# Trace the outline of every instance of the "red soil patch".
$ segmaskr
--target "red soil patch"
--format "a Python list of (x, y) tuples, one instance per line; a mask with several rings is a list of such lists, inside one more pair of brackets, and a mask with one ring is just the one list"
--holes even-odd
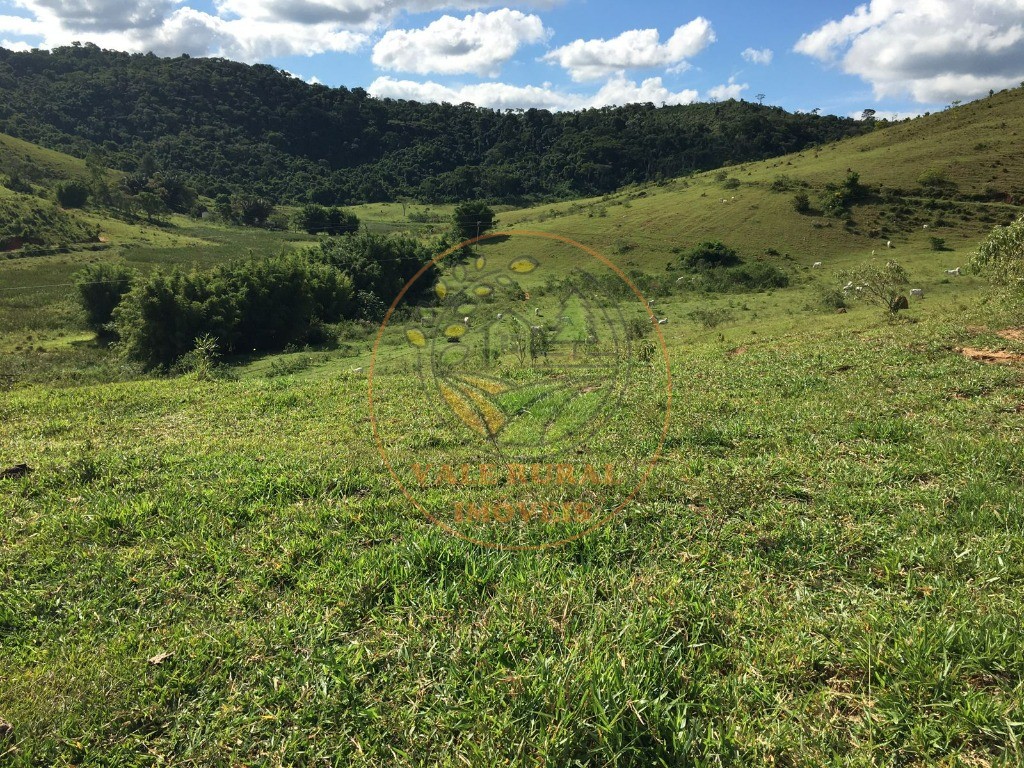
[(991, 364), (1024, 364), (1024, 355), (1000, 350), (992, 350), (964, 347), (956, 350), (966, 358), (980, 362)]
[(996, 332), (996, 335), (1002, 338), (1012, 341), (1020, 342), (1024, 343), (1024, 329), (1005, 329)]

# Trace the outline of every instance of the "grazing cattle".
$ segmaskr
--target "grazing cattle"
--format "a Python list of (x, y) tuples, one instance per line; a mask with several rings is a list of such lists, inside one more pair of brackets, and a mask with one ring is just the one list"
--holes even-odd
[(496, 315), (496, 319), (499, 320), (503, 319), (503, 313), (499, 313)]
[(873, 249), (871, 252), (871, 256), (874, 257), (876, 256), (876, 251)]
[(948, 275), (957, 276), (961, 276), (961, 269), (962, 268), (958, 267), (954, 269), (948, 269), (944, 271)]
[(687, 279), (686, 276), (683, 276), (676, 279), (677, 284), (678, 283), (682, 282)]
[(891, 240), (890, 240), (888, 241), (887, 242), (887, 248), (889, 249), (893, 249), (894, 247)]
[(357, 374), (363, 372), (363, 367), (357, 367), (352, 370), (352, 372)]
[(658, 320), (658, 324), (660, 325), (664, 325), (668, 323), (668, 318), (662, 318)]
[(843, 292), (849, 292), (854, 286), (853, 282), (851, 281), (842, 287)]
[(909, 309), (909, 302), (906, 296), (900, 295), (896, 299), (892, 306), (892, 310), (895, 312), (896, 311)]
[(535, 316), (539, 317), (541, 316), (541, 312), (539, 307), (538, 307), (536, 308), (535, 309)]
[(923, 298), (924, 294), (923, 289), (915, 288), (916, 289), (911, 289), (910, 293), (912, 297)]
[(924, 230), (926, 230), (930, 227), (929, 226), (928, 224), (924, 224), (923, 227)]
[(861, 292), (863, 291), (863, 286), (856, 286), (854, 291)]
[(465, 316), (463, 319), (463, 323), (468, 326), (470, 323), (470, 318), (469, 316)]
[(821, 268), (822, 268), (822, 263), (821, 261), (817, 261), (812, 264), (812, 268), (816, 269)]

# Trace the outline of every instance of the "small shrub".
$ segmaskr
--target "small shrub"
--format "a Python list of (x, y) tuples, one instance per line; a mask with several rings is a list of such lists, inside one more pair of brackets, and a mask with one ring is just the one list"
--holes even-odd
[(88, 200), (90, 192), (89, 188), (85, 183), (75, 180), (70, 180), (59, 183), (55, 190), (55, 197), (60, 206), (67, 209), (75, 209), (84, 207)]
[(628, 320), (625, 327), (625, 337), (626, 341), (633, 341), (643, 339), (650, 333), (652, 324), (648, 318), (637, 318), (635, 317)]
[(680, 260), (682, 267), (690, 269), (702, 269), (733, 266), (739, 264), (741, 260), (736, 251), (719, 241), (704, 241), (683, 255)]
[(194, 375), (199, 381), (209, 381), (221, 377), (219, 343), (215, 337), (206, 334), (194, 339), (193, 349), (178, 359), (173, 370), (178, 373)]
[(931, 248), (934, 251), (942, 251), (946, 250), (946, 242), (944, 238), (939, 237), (935, 236), (931, 236), (929, 239)]
[(917, 179), (918, 184), (924, 187), (933, 188), (940, 188), (947, 185), (949, 182), (948, 176), (945, 171), (938, 169), (932, 168), (923, 172)]
[(725, 308), (704, 308), (691, 311), (688, 316), (699, 325), (706, 329), (713, 329), (725, 322), (733, 320), (733, 313), (729, 310)]
[(21, 177), (17, 172), (12, 172), (3, 184), (12, 191), (24, 194), (33, 194), (33, 189), (29, 183), (23, 179)]
[(114, 311), (120, 304), (124, 296), (131, 290), (135, 275), (133, 271), (122, 265), (106, 263), (88, 266), (77, 275), (76, 284), (80, 303), (86, 314), (86, 320), (89, 327), (98, 333), (104, 333), (111, 322)]
[(829, 310), (835, 310), (848, 308), (848, 304), (846, 300), (846, 295), (839, 289), (833, 288), (825, 290), (822, 294), (821, 301), (823, 307)]
[(841, 273), (840, 278), (848, 281), (861, 288), (855, 294), (863, 299), (884, 307), (888, 312), (895, 314), (900, 310), (904, 292), (909, 284), (909, 276), (903, 267), (891, 259), (882, 266), (870, 262), (855, 269)]
[(806, 192), (800, 192), (793, 196), (792, 203), (793, 207), (796, 212), (803, 214), (809, 213), (811, 209), (809, 197)]

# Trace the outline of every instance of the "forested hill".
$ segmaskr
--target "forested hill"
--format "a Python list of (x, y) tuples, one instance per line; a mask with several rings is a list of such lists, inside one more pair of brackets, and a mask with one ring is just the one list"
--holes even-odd
[(144, 155), (150, 152), (164, 171), (181, 173), (202, 193), (210, 195), (244, 189), (281, 201), (345, 204), (389, 200), (408, 195), (431, 203), (480, 198), (496, 202), (529, 201), (608, 192), (624, 185), (778, 155), (864, 132), (872, 126), (846, 118), (789, 113), (779, 108), (734, 101), (659, 108), (651, 104), (561, 113), (534, 110), (502, 112), (468, 105), (430, 104), (372, 98), (363, 90), (310, 85), (268, 65), (249, 66), (220, 59), (164, 58), (102, 50), (90, 43), (47, 51), (13, 52), (0, 48), (0, 131), (81, 157), (100, 150), (105, 165), (133, 172)]

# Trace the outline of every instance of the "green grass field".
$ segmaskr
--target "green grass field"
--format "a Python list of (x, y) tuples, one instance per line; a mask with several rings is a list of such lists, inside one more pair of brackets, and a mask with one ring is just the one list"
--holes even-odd
[[(672, 419), (652, 475), (630, 504), (588, 536), (542, 551), (505, 551), (471, 544), (428, 521), (398, 489), (377, 451), (367, 394), (375, 328), (350, 323), (335, 347), (234, 362), (222, 378), (143, 376), (91, 341), (66, 283), (87, 259), (120, 259), (143, 271), (167, 264), (209, 266), (236, 255), (276, 253), (310, 238), (173, 219), (169, 227), (105, 228), (108, 250), (0, 261), (0, 468), (26, 462), (34, 473), (0, 481), (0, 723), (0, 765), (56, 765), (1007, 766), (1024, 764), (1024, 367), (967, 360), (960, 347), (1024, 352), (1024, 342), (997, 333), (1023, 319), (990, 301), (985, 277), (944, 273), (966, 263), (986, 232), (1021, 210), (1003, 201), (918, 197), (917, 177), (939, 163), (965, 197), (999, 182), (1012, 197), (1024, 160), (1009, 148), (1024, 124), (1020, 90), (799, 156), (726, 169), (741, 185), (725, 191), (714, 173), (623, 191), (616, 196), (499, 213), (499, 229), (544, 231), (575, 239), (663, 285), (654, 298), (673, 373)], [(389, 438), (409, 459), (436, 464), (460, 455), (464, 442), (432, 425), (401, 335), (425, 325), (400, 314), (382, 348), (374, 384), (407, 419), (424, 423)], [(786, 270), (792, 285), (768, 292), (704, 294), (677, 287), (674, 250), (720, 238), (752, 261), (762, 257)], [(656, 357), (635, 367), (636, 386), (599, 430), (589, 459), (597, 463), (658, 443), (648, 417), (668, 402)], [(843, 271), (872, 257), (902, 263), (926, 296), (893, 320), (877, 307), (855, 303), (840, 314), (822, 298)], [(551, 282), (588, 263), (586, 255), (515, 235), (482, 243), (477, 252), (492, 266), (544, 255), (542, 268), (516, 278), (531, 295), (521, 312), (548, 319), (563, 311)], [(881, 198), (853, 208), (853, 223), (800, 213), (771, 184), (781, 172), (812, 187), (841, 180), (849, 167), (867, 184), (907, 189), (906, 212)], [(417, 230), (396, 204), (356, 209), (373, 228)], [(513, 525), (485, 532), (504, 545), (532, 535)], [(455, 309), (491, 318), (511, 306), (485, 302)], [(622, 301), (622, 321), (646, 318), (639, 301)], [(461, 490), (435, 489), (438, 502), (459, 501)], [(693, 313), (718, 310), (718, 324), (709, 328)], [(945, 237), (949, 250), (932, 250), (931, 236)]]

